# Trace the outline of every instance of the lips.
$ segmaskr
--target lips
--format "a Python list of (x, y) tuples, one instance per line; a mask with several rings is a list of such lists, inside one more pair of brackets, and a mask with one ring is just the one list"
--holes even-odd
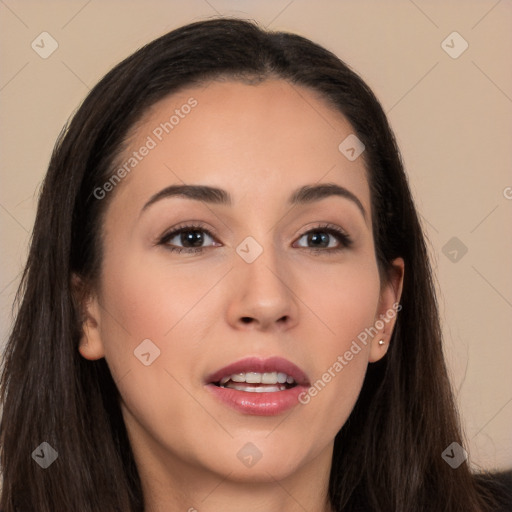
[(279, 414), (299, 404), (299, 396), (306, 390), (309, 385), (308, 377), (299, 367), (287, 360), (279, 357), (273, 357), (268, 359), (246, 358), (224, 367), (214, 372), (205, 379), (205, 389), (222, 404), (246, 415), (271, 416)]
[[(247, 374), (282, 374), (292, 378), (295, 384), (306, 386), (309, 385), (308, 377), (300, 368), (291, 362), (281, 357), (274, 357), (266, 359), (250, 358), (243, 359), (222, 368), (207, 377), (206, 384), (220, 384), (222, 380), (234, 375)], [(251, 382), (251, 380), (246, 380), (246, 382), (257, 383), (257, 380)], [(288, 378), (287, 384), (292, 384)]]

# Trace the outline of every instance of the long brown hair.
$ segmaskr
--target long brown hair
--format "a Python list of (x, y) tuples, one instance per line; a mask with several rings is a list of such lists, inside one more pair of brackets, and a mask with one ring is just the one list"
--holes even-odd
[[(383, 280), (389, 274), (391, 261), (400, 255), (405, 261), (405, 278), (399, 315), (386, 358), (369, 366), (364, 385), (353, 412), (336, 437), (328, 493), (336, 511), (485, 511), (491, 503), (465, 463), (453, 470), (440, 455), (453, 442), (463, 443), (442, 351), (439, 317), (425, 242), (394, 136), (379, 102), (361, 78), (331, 52), (298, 35), (263, 31), (253, 23), (234, 19), (214, 19), (186, 25), (155, 40), (116, 66), (95, 86), (58, 139), (41, 192), (28, 260), (17, 296), (18, 314), (7, 345), (1, 381), (2, 418), (0, 435), (3, 484), (0, 505), (4, 512), (26, 511), (139, 512), (144, 508), (141, 484), (120, 411), (118, 391), (104, 359), (89, 362), (78, 354), (81, 319), (71, 284), (72, 274), (94, 283), (101, 265), (101, 225), (109, 197), (99, 202), (93, 192), (110, 178), (129, 131), (152, 104), (181, 88), (221, 77), (257, 82), (273, 76), (316, 91), (333, 107), (346, 117), (365, 146), (365, 160), (371, 195), (376, 256)], [(58, 451), (58, 458), (46, 471), (33, 462), (31, 452), (45, 441)]]

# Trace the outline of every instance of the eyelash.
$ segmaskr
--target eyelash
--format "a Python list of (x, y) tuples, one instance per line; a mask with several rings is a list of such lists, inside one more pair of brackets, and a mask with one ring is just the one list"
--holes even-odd
[[(321, 232), (334, 236), (339, 241), (340, 245), (334, 248), (299, 247), (308, 250), (314, 253), (326, 253), (331, 255), (351, 246), (353, 242), (349, 235), (339, 227), (328, 223), (325, 223), (308, 230), (299, 236), (299, 240), (307, 234)], [(188, 224), (178, 226), (171, 231), (163, 235), (159, 240), (156, 245), (165, 245), (166, 249), (172, 252), (180, 253), (184, 252), (197, 254), (202, 252), (208, 247), (180, 247), (168, 245), (169, 240), (183, 232), (194, 231), (199, 231), (206, 234), (216, 241), (215, 236), (205, 227), (199, 224)]]

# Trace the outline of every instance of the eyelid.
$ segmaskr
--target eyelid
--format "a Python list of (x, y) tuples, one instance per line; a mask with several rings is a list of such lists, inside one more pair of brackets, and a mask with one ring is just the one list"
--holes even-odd
[(316, 224), (307, 228), (298, 236), (301, 237), (313, 231), (318, 231), (322, 229), (334, 231), (343, 235), (350, 238), (348, 232), (338, 225), (327, 222)]
[(298, 236), (297, 240), (300, 240), (304, 236), (312, 232), (321, 231), (325, 231), (331, 235), (339, 238), (340, 247), (336, 248), (326, 248), (304, 247), (304, 249), (308, 249), (314, 251), (320, 251), (330, 253), (335, 252), (344, 248), (350, 248), (353, 244), (353, 240), (347, 231), (338, 225), (327, 222), (323, 222), (308, 228)]
[(218, 243), (220, 244), (218, 237), (214, 229), (209, 226), (201, 221), (187, 221), (172, 227), (167, 230), (155, 240), (154, 245), (165, 244), (168, 240), (172, 238), (178, 234), (182, 231), (191, 230), (189, 231), (195, 230), (204, 232)]

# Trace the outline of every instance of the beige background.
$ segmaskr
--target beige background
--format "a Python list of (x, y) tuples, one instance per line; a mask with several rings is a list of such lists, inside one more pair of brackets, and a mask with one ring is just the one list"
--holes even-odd
[[(44, 175), (52, 147), (63, 124), (92, 86), (117, 62), (157, 36), (188, 22), (222, 14), (255, 19), (266, 27), (297, 32), (329, 48), (362, 75), (380, 99), (396, 132), (418, 207), (424, 221), (440, 290), (440, 301), (447, 357), (463, 418), (471, 463), (489, 469), (512, 468), (512, 338), (512, 239), (511, 235), (512, 203), (512, 58), (512, 4), (510, 0), (449, 1), (404, 0), (380, 1), (235, 1), (231, 0), (161, 1), (52, 1), (0, 0), (0, 105), (1, 111), (0, 266), (0, 347), (4, 343), (12, 320), (11, 309), (34, 218), (38, 188)], [(30, 45), (45, 30), (58, 42), (58, 48), (47, 60), (40, 57)], [(467, 50), (454, 60), (440, 45), (455, 30), (470, 44)], [(459, 261), (451, 262), (447, 241), (456, 236), (469, 250)], [(461, 48), (462, 40), (447, 39), (453, 51)]]

